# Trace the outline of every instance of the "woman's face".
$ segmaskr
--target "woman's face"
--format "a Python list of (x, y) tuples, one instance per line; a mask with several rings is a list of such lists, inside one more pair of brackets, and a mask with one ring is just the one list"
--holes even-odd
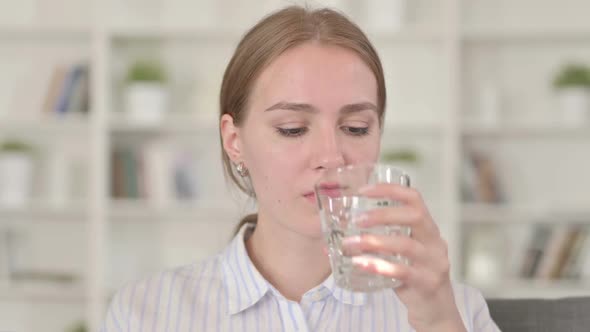
[(277, 58), (261, 73), (254, 86), (243, 125), (239, 128), (235, 128), (233, 161), (243, 161), (249, 171), (252, 185), (258, 201), (260, 222), (275, 222), (297, 233), (310, 237), (321, 237), (321, 230), (313, 188), (314, 184), (325, 169), (351, 164), (377, 160), (380, 146), (380, 130), (377, 106), (377, 82), (371, 70), (354, 52), (340, 47), (309, 42), (288, 50)]

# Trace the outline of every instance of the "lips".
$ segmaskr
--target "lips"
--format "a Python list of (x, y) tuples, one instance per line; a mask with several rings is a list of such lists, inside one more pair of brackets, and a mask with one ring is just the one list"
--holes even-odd
[[(336, 183), (323, 183), (318, 186), (318, 191), (320, 195), (324, 195), (330, 197), (340, 196), (342, 194), (342, 190), (344, 189), (340, 184)], [(305, 194), (304, 195), (306, 198), (315, 199), (315, 193), (316, 192), (312, 191)]]

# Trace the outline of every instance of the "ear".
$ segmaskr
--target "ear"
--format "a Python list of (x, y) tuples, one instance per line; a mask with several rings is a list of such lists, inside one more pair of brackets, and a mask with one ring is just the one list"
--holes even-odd
[(241, 158), (241, 148), (239, 132), (239, 128), (235, 126), (232, 116), (228, 114), (223, 114), (220, 120), (220, 129), (222, 141), (222, 145), (224, 150), (232, 161), (237, 163)]

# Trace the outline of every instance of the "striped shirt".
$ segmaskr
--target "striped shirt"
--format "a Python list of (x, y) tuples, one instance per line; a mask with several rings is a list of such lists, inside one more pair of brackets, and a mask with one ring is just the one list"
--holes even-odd
[[(280, 294), (257, 270), (249, 258), (245, 247), (244, 238), (250, 225), (245, 225), (223, 252), (205, 261), (163, 272), (141, 281), (129, 284), (116, 293), (109, 307), (101, 332), (142, 331), (290, 331), (413, 331), (408, 322), (406, 308), (392, 289), (369, 293), (351, 292), (336, 286), (331, 275), (322, 283), (304, 294), (300, 302), (290, 301)], [(454, 289), (457, 304), (467, 331), (500, 331), (489, 315), (485, 300), (477, 290), (466, 286), (455, 284)]]

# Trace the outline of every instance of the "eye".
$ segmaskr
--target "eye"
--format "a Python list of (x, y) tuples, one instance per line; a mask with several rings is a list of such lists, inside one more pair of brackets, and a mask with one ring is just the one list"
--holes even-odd
[(347, 133), (354, 136), (363, 136), (368, 134), (369, 132), (369, 127), (363, 127), (347, 126), (343, 126), (342, 129)]
[(281, 135), (287, 137), (297, 137), (302, 135), (306, 133), (308, 129), (306, 127), (294, 128), (285, 128), (277, 127), (277, 132)]

